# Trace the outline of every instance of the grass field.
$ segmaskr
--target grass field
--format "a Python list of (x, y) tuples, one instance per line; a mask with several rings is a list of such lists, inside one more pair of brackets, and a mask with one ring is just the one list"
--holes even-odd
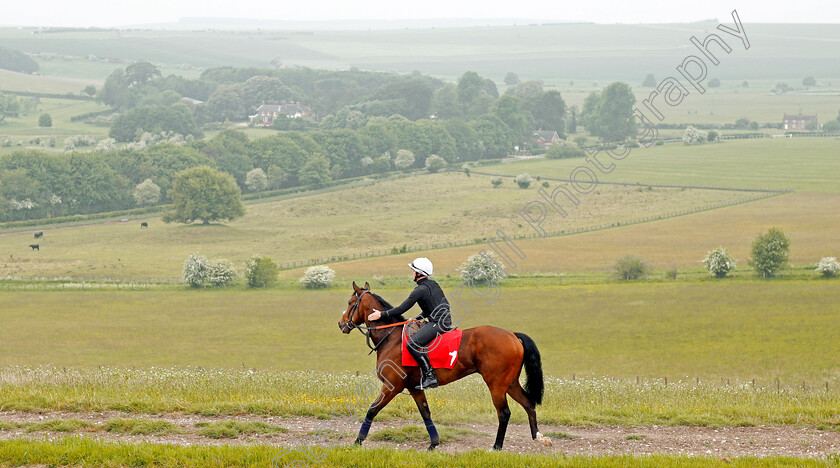
[[(720, 246), (727, 248), (739, 263), (735, 275), (753, 275), (748, 263), (751, 245), (756, 236), (774, 225), (780, 227), (791, 237), (791, 263), (800, 266), (815, 265), (820, 258), (840, 254), (840, 241), (834, 233), (834, 228), (840, 221), (836, 208), (840, 202), (840, 195), (810, 192), (790, 194), (756, 202), (658, 221), (580, 234), (542, 239), (516, 240), (516, 245), (527, 257), (506, 270), (512, 274), (541, 274), (586, 272), (599, 273), (611, 271), (617, 259), (627, 255), (639, 256), (656, 269), (698, 269), (707, 252)], [(373, 276), (404, 276), (406, 271), (405, 265), (418, 256), (431, 258), (440, 274), (459, 275), (458, 269), (466, 258), (489, 247), (485, 244), (408, 253), (382, 258), (372, 258), (335, 263), (331, 265), (340, 277), (369, 278)], [(302, 269), (283, 271), (282, 277), (301, 277)], [(575, 211), (569, 211), (569, 218), (576, 216)], [(511, 223), (517, 222), (512, 212)], [(499, 226), (505, 230), (510, 224)]]
[[(148, 219), (151, 228), (140, 230), (137, 222), (130, 223), (47, 229), (38, 252), (29, 251), (31, 231), (0, 236), (0, 250), (11, 255), (0, 260), (0, 275), (41, 276), (72, 276), (121, 278), (142, 277), (179, 277), (184, 260), (195, 251), (214, 257), (224, 257), (240, 265), (254, 254), (266, 255), (279, 262), (375, 250), (384, 251), (407, 244), (423, 246), (446, 242), (471, 241), (494, 235), (495, 229), (504, 228), (510, 235), (529, 233), (531, 228), (522, 222), (509, 223), (524, 205), (537, 196), (536, 189), (521, 190), (510, 181), (495, 190), (487, 177), (451, 173), (378, 181), (358, 182), (340, 190), (248, 205), (246, 217), (226, 225), (165, 225), (157, 218)], [(546, 223), (547, 228), (556, 230), (624, 222), (643, 217), (668, 214), (746, 198), (752, 194), (721, 191), (669, 189), (646, 190), (635, 187), (603, 186), (565, 220), (557, 218)], [(404, 189), (407, 179), (418, 193), (430, 193), (426, 199)]]
[[(307, 460), (301, 452), (291, 452), (281, 457), (278, 447), (266, 445), (250, 446), (201, 446), (185, 447), (150, 443), (136, 444), (110, 443), (67, 437), (51, 442), (31, 440), (0, 441), (0, 463), (8, 463), (14, 466), (36, 464), (63, 465), (68, 463), (81, 467), (122, 466), (168, 467), (172, 466), (204, 468), (235, 467), (306, 466)], [(414, 467), (503, 467), (507, 466), (558, 467), (597, 466), (607, 468), (663, 467), (667, 468), (676, 466), (698, 468), (731, 466), (740, 467), (811, 467), (826, 466), (826, 460), (802, 460), (778, 457), (726, 459), (660, 455), (637, 458), (629, 456), (602, 456), (598, 457), (526, 455), (474, 451), (458, 455), (389, 449), (377, 449), (333, 447), (318, 450), (313, 453), (319, 460), (313, 466), (325, 467), (353, 467), (386, 466), (401, 468)]]
[[(835, 358), (840, 351), (837, 341), (839, 306), (836, 300), (836, 280), (775, 280), (734, 279), (721, 281), (695, 281), (516, 288), (503, 287), (497, 302), (490, 306), (467, 290), (460, 295), (474, 310), (470, 313), (461, 310), (462, 327), (490, 324), (531, 334), (541, 349), (546, 373), (563, 378), (578, 375), (627, 377), (724, 378), (769, 382), (778, 377), (791, 384), (806, 379), (818, 386), (826, 381), (840, 384), (840, 371)], [(341, 335), (336, 324), (349, 296), (349, 289), (320, 292), (284, 290), (253, 291), (33, 292), (0, 292), (5, 329), (0, 341), (0, 364), (75, 366), (153, 366), (252, 367), (264, 369), (367, 372), (372, 364), (360, 334)], [(404, 288), (379, 291), (395, 304), (411, 289), (407, 278)], [(313, 343), (320, 349), (316, 355), (311, 354)], [(446, 286), (452, 302), (454, 288)], [(50, 346), (29, 346), (36, 341)]]
[[(679, 144), (634, 148), (624, 160), (614, 161), (603, 151), (596, 156), (605, 164), (612, 161), (616, 168), (609, 174), (598, 173), (599, 180), (613, 180), (629, 182), (723, 186), (738, 186), (781, 189), (786, 188), (808, 191), (840, 191), (840, 179), (836, 175), (840, 170), (840, 138), (778, 138), (774, 139), (740, 140), (693, 146), (686, 146)], [(581, 159), (553, 160), (543, 159), (491, 166), (484, 166), (479, 169), (488, 172), (515, 175), (521, 173), (551, 177), (568, 178), (572, 170), (586, 162)]]

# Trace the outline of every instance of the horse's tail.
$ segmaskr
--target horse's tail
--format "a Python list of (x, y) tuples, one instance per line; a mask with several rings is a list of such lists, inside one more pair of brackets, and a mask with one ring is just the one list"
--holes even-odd
[(524, 350), (523, 364), (526, 374), (526, 382), (524, 388), (525, 395), (534, 405), (541, 404), (544, 391), (544, 383), (540, 352), (532, 339), (524, 333), (515, 333), (515, 335), (522, 343)]

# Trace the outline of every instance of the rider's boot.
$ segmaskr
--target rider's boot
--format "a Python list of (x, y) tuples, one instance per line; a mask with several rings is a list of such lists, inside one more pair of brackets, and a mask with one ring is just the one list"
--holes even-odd
[(418, 354), (419, 359), (415, 358), (421, 370), (421, 380), (419, 385), (414, 388), (418, 390), (424, 390), (438, 387), (438, 382), (434, 371), (431, 365), (427, 354), (420, 352)]

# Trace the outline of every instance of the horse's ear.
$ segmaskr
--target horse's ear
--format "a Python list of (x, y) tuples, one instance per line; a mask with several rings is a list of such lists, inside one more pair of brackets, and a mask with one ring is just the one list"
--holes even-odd
[(358, 287), (354, 280), (353, 282), (353, 286), (355, 293), (359, 293), (362, 292), (362, 289)]
[(365, 291), (366, 290), (370, 290), (370, 286), (368, 282), (366, 282), (364, 286)]

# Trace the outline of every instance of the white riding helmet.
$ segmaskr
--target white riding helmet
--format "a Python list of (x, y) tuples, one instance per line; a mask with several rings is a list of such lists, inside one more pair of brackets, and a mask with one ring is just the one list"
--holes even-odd
[(411, 269), (420, 274), (426, 276), (431, 276), (433, 273), (433, 264), (428, 258), (422, 257), (416, 259), (411, 263), (409, 265)]

